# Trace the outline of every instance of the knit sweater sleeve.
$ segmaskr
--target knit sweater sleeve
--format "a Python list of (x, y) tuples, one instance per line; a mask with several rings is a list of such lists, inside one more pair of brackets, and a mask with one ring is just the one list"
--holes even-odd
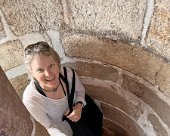
[(33, 95), (31, 94), (33, 93), (27, 93), (27, 91), (33, 91), (31, 90), (26, 90), (23, 95), (23, 102), (25, 106), (30, 113), (34, 118), (37, 121), (43, 125), (47, 130), (50, 135), (51, 136), (67, 136), (59, 130), (56, 125), (53, 125), (48, 116), (46, 112), (45, 113), (43, 106), (45, 105), (42, 105), (38, 98)]

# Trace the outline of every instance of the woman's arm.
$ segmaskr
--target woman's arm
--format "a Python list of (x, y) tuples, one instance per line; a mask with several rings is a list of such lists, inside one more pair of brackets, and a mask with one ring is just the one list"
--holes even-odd
[(28, 98), (30, 97), (26, 96), (23, 96), (23, 102), (25, 106), (29, 112), (33, 117), (33, 118), (45, 127), (50, 135), (51, 136), (67, 136), (59, 130), (56, 125), (54, 126), (51, 122), (48, 116), (45, 111), (44, 112), (42, 105), (43, 107), (43, 105), (38, 104), (38, 98), (37, 101), (35, 101)]
[[(77, 122), (81, 117), (83, 106), (87, 105), (86, 104), (85, 99), (85, 89), (78, 76), (74, 70), (75, 74), (75, 90), (74, 101), (75, 105), (73, 106), (73, 110), (68, 116), (67, 114), (67, 118), (74, 122)], [(71, 90), (72, 85), (73, 75), (73, 71), (69, 68), (67, 68), (67, 72), (68, 78), (67, 76), (69, 84)]]

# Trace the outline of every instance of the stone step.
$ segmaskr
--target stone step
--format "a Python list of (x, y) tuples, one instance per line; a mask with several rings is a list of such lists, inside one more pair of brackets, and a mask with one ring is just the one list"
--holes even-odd
[(115, 133), (112, 132), (108, 130), (104, 129), (103, 128), (102, 136), (116, 136)]

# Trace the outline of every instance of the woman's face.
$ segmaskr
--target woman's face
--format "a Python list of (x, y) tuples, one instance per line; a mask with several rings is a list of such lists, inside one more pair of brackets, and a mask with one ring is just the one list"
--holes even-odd
[(51, 55), (50, 56), (46, 56), (42, 54), (36, 54), (33, 59), (31, 63), (31, 73), (33, 77), (37, 80), (38, 80), (39, 83), (41, 87), (45, 90), (52, 90), (54, 89), (58, 86), (59, 82), (59, 67), (57, 63)]

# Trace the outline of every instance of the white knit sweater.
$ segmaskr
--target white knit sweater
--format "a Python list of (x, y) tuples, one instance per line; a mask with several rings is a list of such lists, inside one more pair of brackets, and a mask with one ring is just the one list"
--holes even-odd
[[(51, 136), (73, 136), (72, 131), (67, 121), (62, 121), (63, 114), (68, 110), (68, 103), (67, 96), (61, 99), (52, 99), (44, 96), (37, 91), (34, 85), (33, 81), (32, 80), (26, 88), (23, 95), (23, 102), (26, 107), (32, 116), (46, 128), (48, 132)], [(75, 97), (74, 102), (81, 101), (82, 101), (84, 105), (86, 104), (85, 99), (84, 101), (85, 89), (77, 75), (76, 73)], [(72, 72), (70, 68), (67, 68), (67, 73), (69, 84), (70, 87), (72, 84)], [(63, 69), (62, 68), (61, 73), (63, 73)]]

